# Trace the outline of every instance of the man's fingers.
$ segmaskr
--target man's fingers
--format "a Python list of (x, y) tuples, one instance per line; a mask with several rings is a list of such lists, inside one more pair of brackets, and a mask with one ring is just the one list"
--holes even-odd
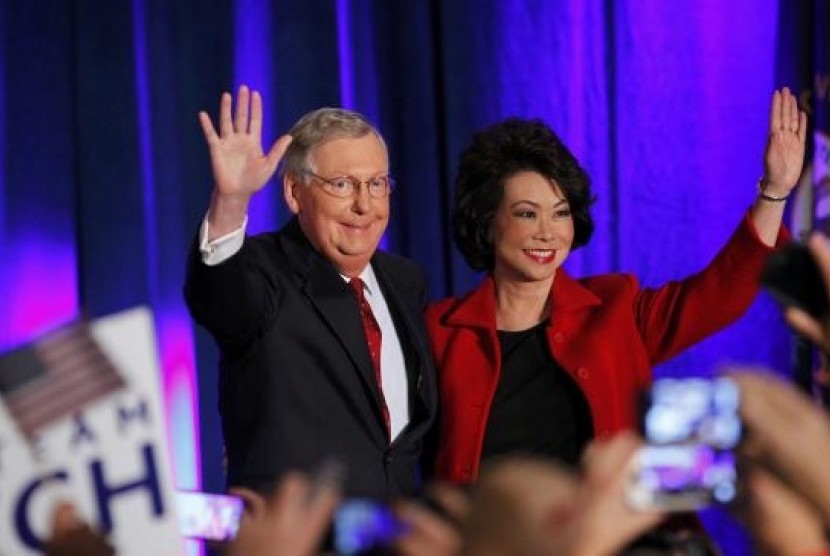
[(213, 126), (209, 116), (205, 111), (200, 111), (198, 115), (200, 125), (207, 143), (209, 146), (214, 144), (219, 139)]
[(219, 133), (221, 137), (225, 137), (233, 133), (233, 123), (231, 118), (232, 98), (230, 94), (226, 92), (222, 94), (220, 102), (219, 129)]
[(236, 102), (236, 106), (234, 122), (234, 132), (244, 134), (248, 132), (248, 124), (249, 104), (250, 100), (249, 95), (249, 90), (247, 86), (241, 85), (238, 90)]
[(270, 167), (275, 168), (282, 158), (293, 139), (291, 135), (286, 134), (280, 137), (271, 148), (266, 157)]
[(259, 138), (261, 134), (263, 117), (262, 110), (262, 99), (260, 93), (254, 89), (251, 93), (251, 113), (249, 131), (252, 136)]

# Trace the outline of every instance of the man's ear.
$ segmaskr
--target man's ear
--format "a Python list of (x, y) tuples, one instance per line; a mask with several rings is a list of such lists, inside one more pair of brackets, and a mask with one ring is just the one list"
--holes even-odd
[(292, 213), (296, 215), (300, 212), (299, 188), (304, 186), (290, 173), (286, 173), (283, 177), (283, 191), (286, 204)]

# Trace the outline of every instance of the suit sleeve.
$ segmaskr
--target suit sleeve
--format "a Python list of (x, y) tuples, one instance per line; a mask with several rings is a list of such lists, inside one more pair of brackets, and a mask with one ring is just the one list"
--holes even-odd
[[(725, 245), (705, 269), (680, 281), (673, 281), (654, 289), (647, 288), (639, 291), (635, 297), (635, 312), (637, 323), (652, 364), (658, 364), (676, 355), (683, 350), (722, 329), (737, 320), (750, 306), (759, 291), (759, 277), (766, 258), (774, 250), (761, 242), (748, 213)], [(789, 241), (789, 233), (782, 226), (776, 243), (777, 247)]]
[(241, 249), (228, 259), (215, 266), (206, 265), (202, 260), (197, 241), (193, 243), (189, 252), (184, 293), (185, 300), (193, 318), (210, 332), (221, 346), (230, 347), (243, 343), (264, 327), (275, 308), (279, 290), (275, 280), (270, 277), (263, 264), (262, 248), (254, 239), (246, 238)]

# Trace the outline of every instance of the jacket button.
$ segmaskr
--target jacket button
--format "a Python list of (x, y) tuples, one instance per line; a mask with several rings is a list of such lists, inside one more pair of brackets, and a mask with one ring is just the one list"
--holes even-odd
[(392, 453), (386, 453), (384, 457), (384, 460), (387, 465), (392, 464), (394, 461), (394, 457)]
[(553, 336), (554, 341), (557, 343), (562, 343), (564, 340), (564, 334), (561, 332), (556, 332)]
[(586, 380), (588, 379), (590, 374), (587, 368), (585, 367), (579, 367), (577, 370), (577, 376), (582, 380)]

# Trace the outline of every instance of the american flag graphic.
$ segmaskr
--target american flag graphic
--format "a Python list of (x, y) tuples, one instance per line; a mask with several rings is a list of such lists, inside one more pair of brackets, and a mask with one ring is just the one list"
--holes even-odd
[(0, 395), (10, 414), (26, 437), (31, 440), (37, 431), (76, 412), (92, 402), (124, 386), (124, 380), (92, 336), (86, 322), (75, 322), (47, 334), (35, 342), (0, 356)]

